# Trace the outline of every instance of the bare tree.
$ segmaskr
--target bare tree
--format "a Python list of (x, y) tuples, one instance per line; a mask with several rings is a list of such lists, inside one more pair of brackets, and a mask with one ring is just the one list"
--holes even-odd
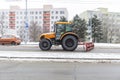
[(19, 30), (18, 29), (17, 33), (23, 42), (24, 40), (25, 42), (25, 26), (21, 26)]
[(0, 17), (0, 34), (3, 35), (4, 33), (4, 28), (3, 30), (4, 26), (4, 19), (5, 17), (3, 13)]
[(38, 36), (42, 33), (41, 28), (41, 27), (37, 25), (37, 22), (31, 21), (29, 28), (29, 35), (30, 41), (33, 41), (37, 42), (39, 40)]
[(113, 35), (114, 34), (112, 29), (109, 29), (109, 42), (112, 43)]

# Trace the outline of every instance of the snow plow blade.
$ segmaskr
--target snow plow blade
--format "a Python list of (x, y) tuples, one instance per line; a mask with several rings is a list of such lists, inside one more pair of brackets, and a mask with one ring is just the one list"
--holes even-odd
[(91, 50), (94, 49), (94, 43), (92, 42), (79, 42), (78, 45), (83, 45), (84, 49), (86, 52)]

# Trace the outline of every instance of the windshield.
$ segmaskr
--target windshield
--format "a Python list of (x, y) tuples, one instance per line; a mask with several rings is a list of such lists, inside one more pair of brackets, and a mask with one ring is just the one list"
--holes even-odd
[(60, 39), (60, 37), (65, 31), (65, 24), (56, 24), (55, 28), (56, 26), (56, 38), (59, 39)]

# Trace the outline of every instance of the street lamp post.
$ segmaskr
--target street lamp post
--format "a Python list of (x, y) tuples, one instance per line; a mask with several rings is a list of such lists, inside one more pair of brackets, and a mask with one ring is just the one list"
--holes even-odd
[(26, 17), (25, 24), (25, 34), (26, 32), (25, 37), (25, 43), (27, 43), (28, 39), (28, 22), (27, 11), (28, 13), (27, 8), (27, 0), (26, 0), (25, 5), (26, 5), (25, 14), (26, 12), (25, 17)]
[(93, 36), (92, 29), (92, 14), (90, 14), (89, 23), (91, 35), (90, 42), (94, 41), (93, 40), (92, 34)]

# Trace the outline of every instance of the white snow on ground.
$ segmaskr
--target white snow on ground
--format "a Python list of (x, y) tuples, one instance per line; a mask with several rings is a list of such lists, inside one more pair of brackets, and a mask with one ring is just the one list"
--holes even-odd
[(45, 53), (41, 52), (24, 52), (8, 51), (0, 51), (0, 53), (3, 53), (1, 54), (0, 55), (0, 59), (15, 60), (24, 60), (31, 61), (29, 60), (35, 61), (33, 60), (42, 61), (47, 61), (45, 60), (50, 61), (62, 61), (60, 60), (67, 62), (65, 61), (70, 62), (72, 61), (72, 62), (76, 61), (81, 62), (120, 62), (120, 54), (108, 53), (67, 53), (59, 52), (55, 53), (51, 52), (43, 52)]
[[(120, 61), (120, 54), (118, 53), (88, 53), (86, 52), (87, 53), (83, 52), (77, 53), (72, 52), (74, 53), (68, 52), (61, 52), (59, 51), (55, 53), (54, 51), (54, 54), (51, 50), (51, 52), (47, 51), (34, 52), (30, 52), (16, 51), (0, 51), (0, 58), (15, 59), (15, 58), (18, 59), (40, 59), (38, 60), (43, 59), (50, 59), (48, 60), (53, 59), (72, 59), (87, 60), (116, 60)], [(120, 48), (120, 44), (115, 44), (99, 43), (95, 43), (95, 48)], [(30, 43), (23, 43), (19, 46), (31, 46), (35, 45), (33, 46), (38, 46), (39, 43), (37, 41), (36, 43), (34, 42)]]
[(15, 58), (13, 57), (22, 58), (75, 58), (73, 59), (78, 58), (82, 58), (83, 59), (90, 58), (97, 59), (95, 58), (100, 59), (106, 59), (104, 58), (109, 59), (120, 59), (120, 54), (116, 53), (115, 54), (113, 53), (73, 53), (75, 52), (71, 53), (65, 52), (67, 53), (59, 52), (54, 53), (52, 52), (25, 52), (19, 51), (21, 52), (13, 51), (0, 51), (1, 54), (0, 55), (2, 57)]
[(110, 43), (112, 44), (108, 43), (94, 43), (95, 45), (95, 47), (100, 48), (120, 48), (120, 44), (114, 44)]
[(20, 46), (24, 45), (25, 46), (30, 46), (39, 45), (39, 42), (26, 42), (28, 43), (22, 42)]

